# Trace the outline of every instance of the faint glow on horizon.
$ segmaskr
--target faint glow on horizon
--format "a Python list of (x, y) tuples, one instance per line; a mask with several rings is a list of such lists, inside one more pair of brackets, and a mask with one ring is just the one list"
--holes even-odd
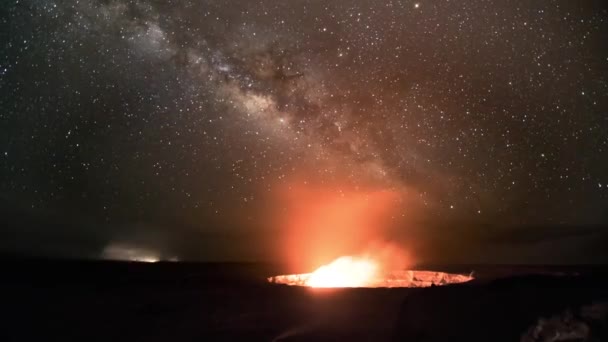
[[(105, 247), (101, 255), (101, 258), (107, 260), (136, 262), (153, 263), (161, 261), (165, 261), (161, 256), (159, 252), (153, 250), (131, 245), (123, 244), (111, 244)], [(166, 259), (168, 261), (178, 261), (178, 257), (171, 257)]]
[(139, 262), (154, 263), (160, 261), (158, 258), (154, 257), (149, 257), (144, 256), (140, 257), (136, 257), (130, 260), (131, 261)]

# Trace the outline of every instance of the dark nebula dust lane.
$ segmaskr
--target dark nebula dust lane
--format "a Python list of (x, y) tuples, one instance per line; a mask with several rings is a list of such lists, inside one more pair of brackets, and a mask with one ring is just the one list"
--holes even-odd
[[(269, 246), (285, 239), (276, 236), (292, 212), (303, 217), (298, 200), (308, 203), (359, 203), (358, 198), (388, 200), (390, 223), (368, 229), (382, 231), (383, 238), (408, 236), (403, 228), (415, 221), (437, 226), (459, 221), (483, 227), (452, 234), (493, 242), (506, 234), (490, 228), (497, 225), (537, 226), (606, 224), (608, 217), (608, 12), (603, 2), (529, 1), (238, 1), (59, 1), (9, 1), (0, 11), (0, 202), (14, 223), (2, 233), (14, 241), (59, 241), (66, 253), (100, 255), (122, 246), (145, 245), (168, 258), (181, 255), (203, 259), (264, 258), (247, 244), (253, 238), (259, 246)], [(409, 241), (445, 232), (422, 228), (410, 232)], [(43, 221), (54, 223), (41, 234), (35, 227)], [(41, 218), (22, 223), (22, 216)], [(344, 213), (367, 209), (357, 205)]]

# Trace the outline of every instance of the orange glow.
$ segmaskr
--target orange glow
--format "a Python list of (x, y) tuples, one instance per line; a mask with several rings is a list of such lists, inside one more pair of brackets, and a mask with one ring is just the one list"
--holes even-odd
[[(269, 283), (296, 286), (304, 286), (321, 288), (358, 287), (376, 288), (380, 287), (385, 288), (393, 288), (404, 287), (411, 288), (437, 286), (468, 282), (474, 279), (471, 275), (449, 273), (433, 271), (415, 270), (399, 270), (395, 271), (378, 273), (374, 270), (372, 277), (369, 266), (361, 265), (347, 268), (349, 272), (344, 272), (331, 266), (339, 260), (345, 259), (350, 263), (350, 257), (344, 257), (337, 260), (331, 264), (323, 267), (313, 273), (293, 274), (273, 276), (268, 278)], [(334, 271), (340, 274), (341, 271), (342, 276), (337, 276)], [(322, 268), (324, 272), (319, 272)]]
[[(295, 183), (289, 186), (280, 194), (284, 209), (280, 222), (282, 239), (280, 243), (282, 258), (293, 269), (308, 270), (313, 269), (345, 255), (367, 255), (369, 251), (387, 245), (386, 233), (392, 222), (392, 216), (400, 200), (399, 193), (387, 190), (361, 189), (347, 191), (336, 187), (303, 185)], [(381, 259), (381, 264), (386, 263)]]
[(320, 267), (309, 276), (306, 281), (306, 285), (312, 287), (332, 288), (333, 287), (364, 287), (373, 284), (375, 279), (378, 275), (379, 267), (373, 260), (362, 258), (358, 258), (345, 256), (339, 258), (327, 265)]

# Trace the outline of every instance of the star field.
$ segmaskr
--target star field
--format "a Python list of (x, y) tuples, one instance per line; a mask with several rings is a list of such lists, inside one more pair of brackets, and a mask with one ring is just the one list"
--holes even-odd
[[(3, 6), (0, 24), (0, 196), (6, 201), (33, 211), (69, 213), (98, 222), (169, 222), (203, 227), (221, 225), (240, 215), (251, 225), (260, 224), (255, 213), (268, 194), (297, 177), (298, 182), (389, 189), (406, 194), (430, 219), (519, 224), (554, 223), (581, 224), (607, 222), (608, 210), (608, 10), (597, 1), (525, 1), (246, 1), (229, 4), (221, 1), (20, 1)], [(403, 206), (401, 215), (408, 215), (409, 205)]]

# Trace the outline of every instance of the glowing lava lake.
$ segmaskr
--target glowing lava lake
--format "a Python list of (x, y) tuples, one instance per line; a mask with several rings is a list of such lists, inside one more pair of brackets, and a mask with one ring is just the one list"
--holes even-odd
[(474, 278), (470, 275), (466, 275), (432, 271), (414, 270), (390, 271), (382, 271), (379, 265), (371, 259), (344, 256), (330, 263), (320, 267), (315, 271), (311, 273), (280, 275), (267, 278), (270, 283), (319, 288), (340, 288), (355, 287), (378, 288), (382, 287), (386, 288), (407, 287), (411, 288), (436, 286), (467, 282)]

